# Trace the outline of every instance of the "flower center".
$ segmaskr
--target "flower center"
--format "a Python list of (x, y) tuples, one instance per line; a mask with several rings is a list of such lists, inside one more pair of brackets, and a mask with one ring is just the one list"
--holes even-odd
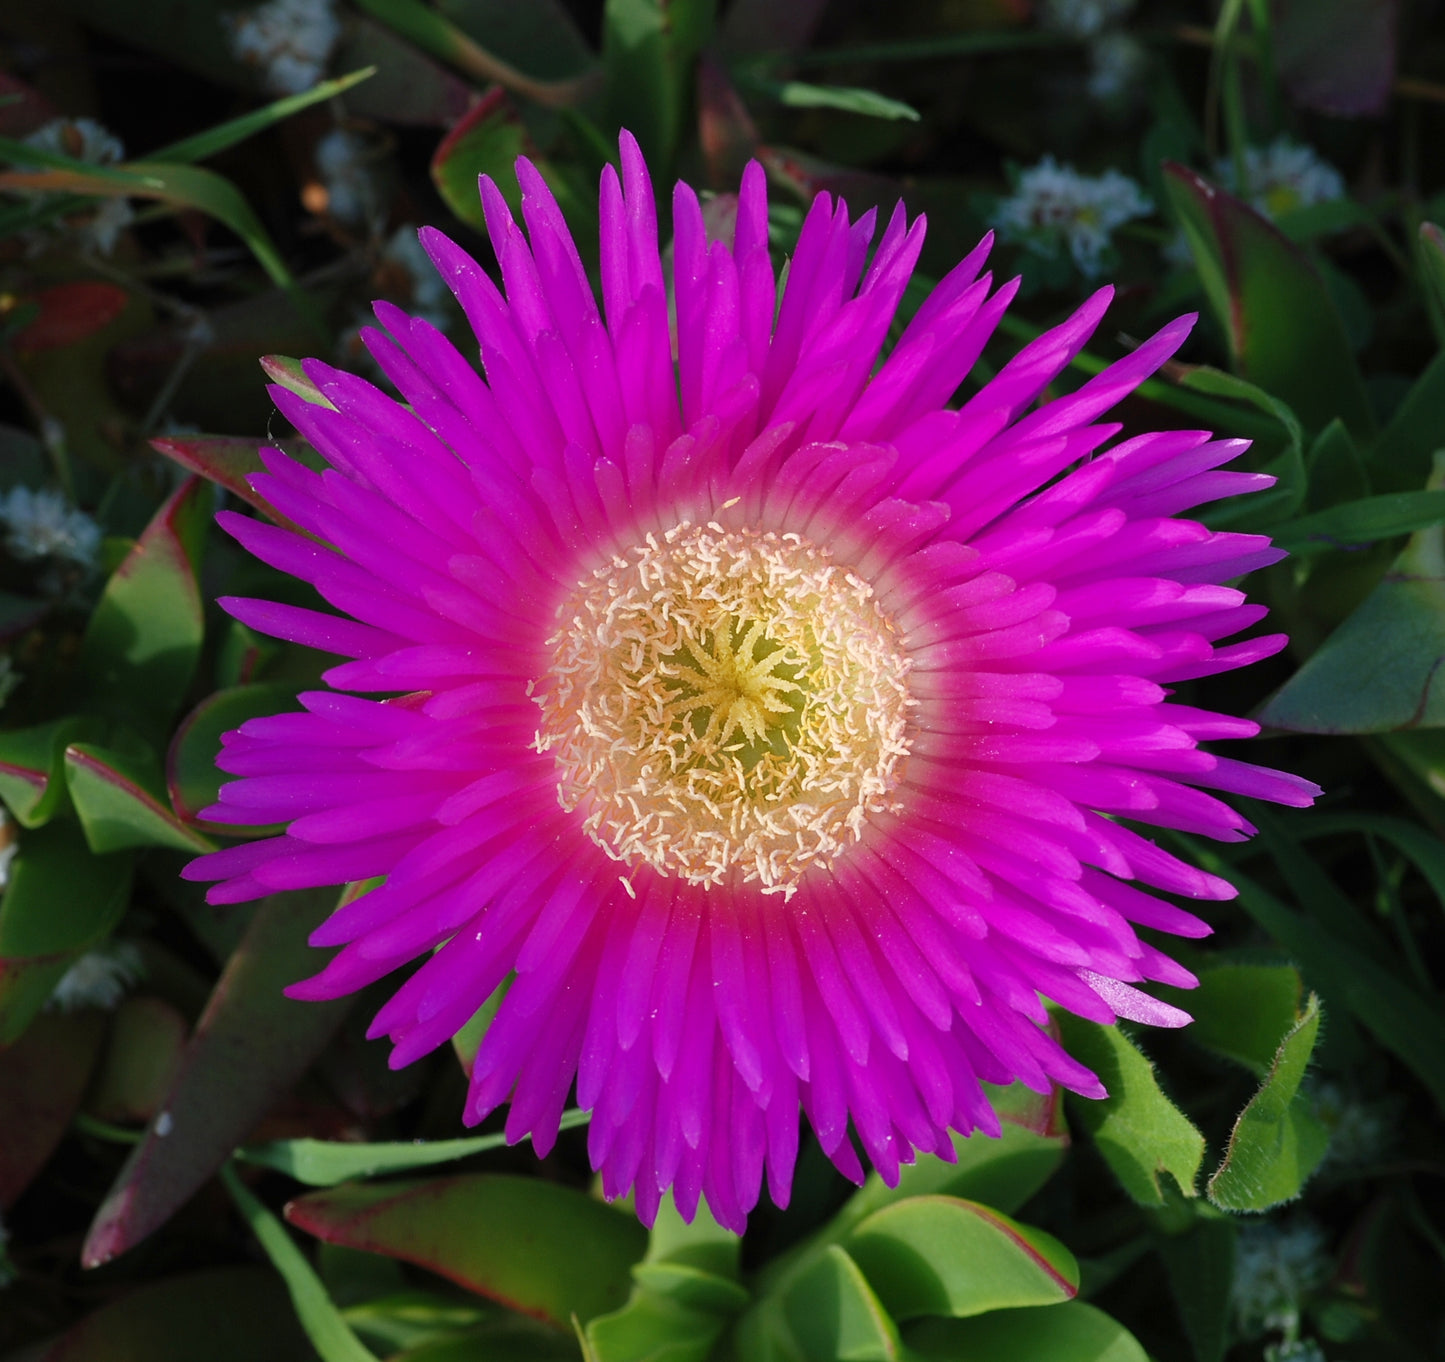
[(908, 752), (908, 659), (869, 585), (802, 537), (682, 523), (660, 538), (653, 536), (584, 579), (559, 609), (550, 668), (531, 690), (543, 714), (535, 746), (556, 760), (559, 802), (565, 810), (582, 809), (587, 832), (612, 858), (705, 885), (720, 884), (735, 875), (770, 892), (790, 893), (809, 864), (826, 864), (861, 836), (868, 817), (889, 807)]

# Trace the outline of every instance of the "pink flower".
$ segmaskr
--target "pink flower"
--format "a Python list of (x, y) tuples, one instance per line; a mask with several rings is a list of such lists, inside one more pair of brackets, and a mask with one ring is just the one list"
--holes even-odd
[(1047, 1032), (1043, 996), (1087, 1018), (1179, 1025), (1188, 1018), (1136, 986), (1192, 977), (1136, 934), (1135, 926), (1200, 937), (1208, 925), (1152, 891), (1223, 900), (1231, 886), (1182, 862), (1118, 819), (1239, 841), (1252, 829), (1213, 789), (1303, 806), (1317, 793), (1308, 782), (1202, 751), (1200, 740), (1252, 736), (1257, 725), (1172, 702), (1168, 686), (1272, 655), (1281, 636), (1221, 644), (1265, 614), (1226, 582), (1283, 556), (1262, 537), (1211, 531), (1178, 511), (1268, 484), (1267, 476), (1219, 470), (1244, 444), (1186, 430), (1113, 441), (1120, 426), (1095, 420), (1175, 352), (1191, 323), (1177, 321), (1074, 393), (1029, 409), (1099, 324), (1108, 289), (1021, 353), (957, 411), (946, 407), (1015, 292), (980, 274), (987, 240), (938, 285), (879, 368), (876, 360), (923, 241), (898, 208), (870, 256), (875, 223), (820, 195), (807, 217), (778, 305), (762, 170), (744, 174), (732, 242), (708, 242), (696, 194), (677, 186), (671, 316), (649, 177), (635, 143), (623, 135), (621, 180), (609, 167), (601, 186), (601, 312), (554, 199), (531, 164), (519, 162), (526, 238), (487, 179), (481, 193), (506, 292), (439, 231), (421, 237), (479, 336), (485, 380), (437, 329), (382, 302), (365, 342), (412, 409), (315, 360), (305, 366), (330, 408), (274, 388), (275, 403), (332, 466), (319, 475), (274, 449), (254, 487), (314, 539), (231, 513), (222, 522), (257, 557), (314, 585), (338, 615), (248, 599), (223, 604), (250, 627), (348, 657), (298, 712), (251, 721), (227, 736), (219, 764), (234, 777), (206, 818), (242, 826), (289, 823), (287, 833), (204, 856), (187, 870), (222, 903), (282, 890), (387, 877), (328, 919), (313, 944), (343, 948), (292, 996), (336, 998), (423, 958), (372, 1024), (403, 1066), (447, 1041), (500, 985), (511, 984), (472, 1068), (467, 1123), (510, 1101), (506, 1134), (548, 1150), (573, 1083), (608, 1197), (631, 1190), (646, 1221), (669, 1186), (689, 1218), (701, 1191), (722, 1223), (741, 1229), (766, 1171), (773, 1200), (787, 1203), (802, 1110), (838, 1168), (862, 1176), (849, 1128), (887, 1181), (920, 1149), (953, 1158), (950, 1132), (1000, 1129), (979, 1082), (1103, 1089)]

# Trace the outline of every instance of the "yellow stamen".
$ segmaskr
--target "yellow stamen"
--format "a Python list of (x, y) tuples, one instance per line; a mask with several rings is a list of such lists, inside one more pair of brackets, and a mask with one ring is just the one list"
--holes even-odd
[(907, 755), (908, 660), (868, 584), (800, 536), (682, 525), (621, 555), (583, 580), (559, 611), (552, 666), (530, 689), (543, 714), (535, 746), (555, 757), (561, 807), (583, 810), (585, 829), (610, 856), (707, 886), (737, 878), (789, 895), (809, 864), (827, 864), (861, 836), (868, 818), (889, 807)]

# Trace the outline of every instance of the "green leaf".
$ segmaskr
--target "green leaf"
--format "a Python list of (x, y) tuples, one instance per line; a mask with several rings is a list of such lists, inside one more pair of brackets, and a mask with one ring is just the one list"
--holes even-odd
[(605, 0), (602, 52), (606, 82), (608, 111), (612, 124), (633, 131), (653, 172), (665, 174), (672, 165), (693, 100), (694, 70), (699, 53), (711, 38), (715, 15), (715, 0)]
[[(216, 802), (221, 784), (229, 778), (215, 766), (223, 734), (237, 728), (250, 719), (295, 708), (296, 687), (280, 683), (261, 683), (218, 690), (190, 711), (177, 728), (167, 755), (166, 783), (173, 806), (182, 819), (196, 821), (201, 810)], [(237, 830), (226, 828), (228, 836)]]
[(287, 1206), (288, 1221), (325, 1241), (384, 1254), (418, 1264), (480, 1294), (568, 1330), (574, 1314), (582, 1323), (621, 1306), (629, 1293), (631, 1265), (642, 1256), (647, 1233), (635, 1218), (564, 1186), (532, 1178), (479, 1174), (375, 1185), (355, 1184), (306, 1195)]
[(1383, 579), (1259, 713), (1261, 723), (1295, 731), (1326, 733), (1373, 733), (1405, 728), (1445, 726), (1445, 691), (1437, 683), (1441, 660), (1445, 657), (1445, 528), (1437, 523), (1416, 532)]
[(1438, 314), (1445, 319), (1445, 230), (1433, 222), (1422, 222), (1418, 234), (1418, 256), (1421, 279), (1429, 300)]
[(221, 1180), (273, 1265), (284, 1280), (298, 1320), (323, 1362), (377, 1362), (376, 1356), (360, 1342), (330, 1298), (316, 1273), (284, 1227), (247, 1189), (231, 1164), (227, 1162), (220, 1170)]
[(804, 1362), (832, 1362), (836, 1359), (852, 1362), (895, 1362), (903, 1356), (896, 1328), (855, 1261), (840, 1246), (830, 1245), (790, 1283), (771, 1317), (773, 1339), (782, 1333), (784, 1357), (801, 1357)]
[(1308, 474), (1308, 507), (1319, 510), (1367, 497), (1372, 490), (1364, 459), (1349, 432), (1341, 421), (1335, 420), (1325, 427), (1311, 446), (1306, 459)]
[(931, 1319), (910, 1324), (903, 1332), (911, 1356), (921, 1362), (1148, 1362), (1148, 1355), (1127, 1329), (1097, 1308), (1079, 1300), (1059, 1305), (1008, 1310), (963, 1320)]
[(274, 1274), (262, 1267), (223, 1267), (170, 1276), (145, 1284), (110, 1302), (72, 1327), (43, 1353), (47, 1362), (117, 1362), (121, 1359), (143, 1359), (147, 1362), (257, 1362), (315, 1362), (316, 1356), (287, 1306), (286, 1293)]
[(241, 437), (185, 435), (159, 437), (150, 441), (151, 446), (190, 472), (204, 477), (260, 511), (275, 523), (294, 528), (293, 524), (253, 490), (248, 481), (250, 475), (266, 471), (259, 453), (260, 441)]
[[(313, 404), (335, 411), (333, 404), (324, 396), (316, 385), (305, 373), (301, 361), (288, 356), (272, 354), (261, 356), (259, 362), (262, 369), (271, 380)], [(255, 471), (262, 471), (259, 462)], [(472, 191), (475, 197), (475, 184)]]
[(41, 827), (65, 807), (68, 791), (63, 777), (66, 747), (91, 727), (83, 717), (71, 716), (36, 726), (0, 733), (0, 798), (23, 828)]
[(558, 80), (582, 76), (597, 70), (597, 56), (563, 0), (530, 0), (523, 6), (511, 0), (437, 0), (436, 8), (498, 58), (535, 77)]
[(105, 1029), (104, 1015), (95, 1009), (70, 1014), (50, 1013), (41, 1016), (16, 1043), (0, 1049), (0, 1209), (9, 1209), (45, 1164), (67, 1128), (79, 1104), (99, 1052)]
[(1353, 812), (1342, 814), (1312, 814), (1295, 829), (1299, 838), (1332, 837), (1351, 832), (1369, 836), (1378, 836), (1393, 843), (1397, 850), (1411, 861), (1425, 877), (1443, 908), (1445, 908), (1445, 842), (1426, 829), (1400, 818), (1366, 812)]
[(195, 135), (167, 145), (146, 157), (150, 162), (191, 163), (207, 159), (263, 131), (311, 106), (337, 97), (376, 74), (376, 67), (357, 70), (335, 79), (322, 81), (304, 91), (278, 99), (264, 106)]
[(1261, 1211), (1296, 1198), (1324, 1154), (1330, 1137), (1299, 1092), (1320, 1027), (1319, 998), (1312, 993), (1297, 1023), (1284, 1037), (1266, 1080), (1242, 1112), (1233, 1129), (1224, 1159), (1208, 1183), (1208, 1196), (1215, 1205), (1230, 1211)]
[(1273, 532), (1276, 541), (1295, 555), (1316, 553), (1354, 545), (1366, 544), (1433, 526), (1445, 519), (1445, 491), (1418, 491), (1378, 495), (1336, 505), (1325, 510), (1279, 525)]
[(1431, 474), (1433, 457), (1445, 444), (1439, 414), (1445, 403), (1445, 352), (1436, 356), (1417, 379), (1391, 417), (1389, 423), (1370, 449), (1368, 469), (1373, 487), (1382, 490), (1417, 491)]
[(669, 1297), (648, 1291), (637, 1293), (621, 1310), (596, 1317), (586, 1327), (585, 1336), (588, 1362), (707, 1362), (726, 1326), (726, 1318), (708, 1310), (692, 1308)]
[(1291, 965), (1238, 964), (1222, 963), (1200, 971), (1198, 988), (1186, 994), (1195, 1020), (1186, 1033), (1189, 1039), (1260, 1074), (1270, 1071), (1282, 1036), (1296, 1024), (1303, 990), (1299, 972)]
[(1293, 909), (1218, 856), (1206, 843), (1182, 837), (1177, 840), (1189, 848), (1193, 861), (1237, 886), (1240, 905), (1298, 961), (1306, 978), (1330, 1007), (1347, 1010), (1424, 1082), (1438, 1106), (1445, 1110), (1445, 1055), (1437, 1039), (1445, 1030), (1445, 1014), (1434, 1000), (1416, 991), (1397, 970), (1386, 967), (1349, 945), (1324, 924)]
[(144, 758), (90, 744), (74, 744), (66, 750), (66, 770), (70, 793), (91, 850), (99, 854), (135, 847), (160, 846), (200, 853), (215, 849), (211, 840), (187, 826), (174, 814), (159, 792), (163, 784), (158, 760), (148, 752)]
[(905, 1319), (926, 1314), (968, 1316), (996, 1310), (1055, 1303), (1073, 1298), (1079, 1286), (1078, 1266), (1071, 1252), (1047, 1233), (1020, 1224), (980, 1204), (950, 1197), (923, 1196), (896, 1203), (863, 1220), (843, 1242), (893, 1319)]
[(188, 1044), (163, 1106), (126, 1162), (92, 1223), (82, 1254), (85, 1265), (96, 1266), (129, 1249), (160, 1227), (219, 1167), (278, 1098), (290, 1089), (339, 1027), (351, 1000), (300, 1002), (283, 997), (281, 989), (324, 963), (324, 957), (307, 946), (307, 937), (336, 904), (334, 889), (277, 894), (262, 901), (219, 980)]
[(1070, 1107), (1132, 1199), (1142, 1205), (1159, 1206), (1166, 1204), (1160, 1176), (1168, 1173), (1186, 1196), (1196, 1196), (1196, 1182), (1206, 1146), (1202, 1135), (1160, 1089), (1152, 1063), (1114, 1026), (1102, 1026), (1058, 1010), (1054, 1015), (1068, 1053), (1094, 1071), (1110, 1095), (1098, 1101), (1080, 1099)]
[(1320, 429), (1338, 416), (1357, 437), (1374, 434), (1374, 417), (1342, 320), (1320, 276), (1304, 254), (1256, 211), (1179, 163), (1167, 163), (1163, 171), (1171, 202), (1184, 227), (1207, 297), (1227, 335), (1236, 366), (1242, 375), (1289, 405), (1310, 429)]
[(1227, 1217), (1208, 1218), (1201, 1216), (1183, 1233), (1164, 1236), (1158, 1246), (1169, 1284), (1197, 1362), (1222, 1362), (1230, 1340), (1229, 1319), (1235, 1272), (1237, 1228)]
[(807, 108), (829, 108), (880, 119), (918, 121), (921, 115), (911, 105), (865, 88), (812, 84), (793, 80), (773, 81), (754, 77), (739, 80), (744, 89), (768, 96), (786, 107)]
[(86, 1098), (86, 1113), (106, 1122), (126, 1124), (149, 1121), (162, 1105), (188, 1038), (189, 1028), (185, 1017), (167, 1001), (147, 993), (123, 998), (112, 1015), (105, 1051)]
[(129, 903), (133, 858), (127, 853), (99, 857), (91, 854), (76, 822), (58, 820), (25, 835), (10, 870), (9, 881), (0, 904), (0, 1046), (13, 1042), (25, 1029), (71, 964), (84, 952), (103, 943), (119, 923)]
[[(359, 1143), (305, 1138), (273, 1141), (239, 1148), (235, 1155), (242, 1161), (280, 1171), (310, 1186), (329, 1187), (353, 1179), (432, 1166), (507, 1147), (505, 1134), (494, 1134), (454, 1140)], [(574, 1109), (562, 1114), (560, 1129), (573, 1129), (587, 1124), (591, 1114)]]
[(533, 152), (525, 125), (501, 88), (489, 92), (448, 133), (435, 150), (430, 167), (431, 177), (444, 201), (460, 220), (482, 232), (487, 229), (478, 191), (478, 177), (484, 174), (493, 179), (515, 214), (520, 208), (521, 193), (514, 169), (517, 157)]
[(197, 577), (211, 509), (211, 492), (199, 478), (190, 478), (161, 506), (129, 554), (112, 575), (89, 622), (82, 645), (82, 660), (100, 705), (117, 713), (118, 717), (157, 736), (167, 732), (194, 674), (203, 637), (203, 610)]

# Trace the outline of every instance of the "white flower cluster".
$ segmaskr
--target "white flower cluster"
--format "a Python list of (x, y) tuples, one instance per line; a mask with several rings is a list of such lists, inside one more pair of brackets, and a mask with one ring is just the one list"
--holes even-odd
[(297, 94), (314, 86), (324, 74), (328, 60), (341, 34), (333, 0), (273, 0), (237, 15), (224, 16), (234, 54), (244, 63), (260, 68), (267, 88), (278, 94)]
[(326, 211), (339, 221), (364, 226), (378, 215), (380, 206), (377, 188), (367, 161), (366, 143), (362, 138), (344, 128), (335, 128), (319, 139), (314, 150), (316, 166), (326, 190)]
[(1284, 1223), (1267, 1222), (1247, 1225), (1240, 1230), (1232, 1292), (1234, 1308), (1242, 1332), (1250, 1338), (1269, 1330), (1277, 1330), (1292, 1338), (1297, 1335), (1303, 1298), (1325, 1284), (1330, 1272), (1324, 1235), (1318, 1226), (1304, 1218)]
[(87, 569), (94, 564), (101, 540), (101, 532), (95, 521), (81, 510), (71, 507), (59, 492), (48, 489), (37, 492), (25, 486), (16, 486), (0, 498), (0, 519), (6, 526), (5, 546), (14, 557), (23, 561), (63, 559)]
[(1045, 27), (1080, 39), (1093, 37), (1133, 9), (1135, 0), (1045, 0), (1040, 12), (1040, 22)]
[[(81, 117), (76, 119), (61, 118), (50, 121), (24, 139), (26, 144), (48, 152), (64, 155), (95, 165), (116, 164), (124, 159), (124, 147), (120, 139), (93, 119)], [(82, 242), (104, 255), (112, 253), (121, 232), (134, 219), (128, 200), (122, 197), (108, 197), (98, 201), (96, 212), (76, 227)], [(31, 246), (42, 245), (41, 239), (34, 239)]]
[(1104, 104), (1115, 103), (1126, 100), (1133, 91), (1148, 65), (1148, 56), (1141, 43), (1121, 28), (1099, 34), (1089, 44), (1089, 72), (1086, 82), (1086, 89), (1092, 98)]
[(1082, 275), (1090, 279), (1101, 273), (1104, 252), (1110, 245), (1113, 232), (1125, 222), (1151, 214), (1153, 205), (1136, 181), (1112, 169), (1098, 176), (1086, 176), (1046, 155), (1038, 164), (1020, 174), (1014, 193), (999, 202), (992, 223), (1004, 239), (1018, 241), (1039, 253), (1052, 256), (1066, 248)]
[(1266, 217), (1276, 218), (1301, 208), (1340, 199), (1345, 195), (1345, 183), (1340, 173), (1311, 148), (1281, 136), (1267, 146), (1245, 148), (1243, 155), (1244, 184), (1240, 185), (1233, 158), (1220, 159), (1216, 165), (1216, 175), (1222, 185), (1231, 192), (1240, 195)]
[(138, 947), (128, 942), (111, 942), (101, 948), (85, 953), (68, 969), (51, 994), (46, 1006), (66, 1013), (91, 1006), (107, 1010), (114, 1009), (127, 992), (145, 973)]

